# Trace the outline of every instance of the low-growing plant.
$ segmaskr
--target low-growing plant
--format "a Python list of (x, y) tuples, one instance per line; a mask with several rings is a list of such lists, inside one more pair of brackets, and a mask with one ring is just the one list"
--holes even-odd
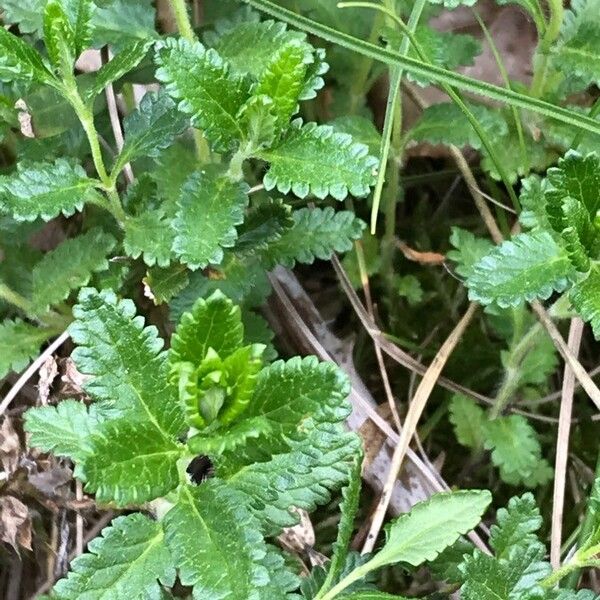
[[(205, 598), (351, 600), (459, 597), (467, 600), (599, 600), (590, 588), (576, 591), (582, 570), (600, 567), (598, 459), (590, 406), (582, 402), (570, 437), (572, 389), (565, 369), (562, 406), (552, 403), (560, 354), (579, 368), (576, 334), (567, 347), (553, 322), (589, 323), (595, 338), (600, 339), (600, 0), (496, 0), (500, 6), (515, 4), (537, 35), (529, 81), (513, 81), (493, 36), (470, 0), (3, 0), (0, 7), (0, 383), (17, 383), (0, 406), (0, 417), (31, 373), (17, 380), (10, 374), (22, 370), (58, 335), (75, 343), (76, 398), (51, 397), (48, 381), (41, 404), (24, 412), (25, 443), (33, 449), (27, 465), (47, 461), (74, 466), (73, 475), (96, 507), (120, 513), (69, 565), (69, 572), (48, 560), (48, 599)], [(418, 435), (429, 483), (411, 490), (407, 503), (414, 507), (390, 522), (375, 552), (356, 553), (366, 523), (383, 514), (396, 471), (388, 473), (381, 500), (361, 494), (361, 470), (371, 468), (373, 450), (348, 428), (350, 381), (336, 365), (311, 356), (276, 360), (280, 348), (262, 314), (276, 270), (334, 258), (348, 252), (335, 268), (364, 328), (343, 348), (343, 362), (372, 385), (374, 364), (381, 374), (376, 395), (390, 403), (393, 422)], [(415, 377), (456, 322), (467, 299), (484, 307), (440, 381), (453, 392), (422, 408), (428, 420), (416, 427)], [(323, 565), (282, 549), (281, 533), (297, 524), (299, 511), (325, 511), (334, 542), (318, 545)], [(440, 31), (436, 20), (444, 11), (467, 7), (503, 84), (493, 85), (455, 71), (482, 60), (482, 43), (473, 33)], [(14, 433), (8, 417), (0, 424), (0, 456), (6, 476), (0, 485), (10, 498), (22, 492), (6, 459), (22, 432)], [(487, 489), (468, 489), (431, 495), (430, 481), (442, 482), (438, 466), (456, 487), (493, 489), (496, 525), (481, 527), (484, 542), (472, 532), (493, 501)], [(13, 515), (0, 498), (0, 540), (29, 550), (26, 537), (17, 544)], [(572, 482), (574, 506), (563, 516), (567, 459), (569, 449), (584, 483)], [(446, 94), (444, 102), (427, 105), (421, 91), (435, 84)], [(382, 350), (412, 370), (412, 375), (388, 371)], [(336, 300), (331, 325), (349, 331), (347, 315)], [(582, 368), (579, 381), (598, 406), (600, 392)], [(326, 276), (308, 270), (314, 289), (332, 287)], [(544, 523), (554, 479), (554, 520)], [(546, 560), (546, 528), (550, 528), (552, 565)], [(386, 80), (385, 106), (378, 107), (380, 81)], [(365, 313), (351, 287), (365, 292)], [(444, 185), (458, 174), (467, 185)], [(413, 119), (405, 99), (420, 109)]]

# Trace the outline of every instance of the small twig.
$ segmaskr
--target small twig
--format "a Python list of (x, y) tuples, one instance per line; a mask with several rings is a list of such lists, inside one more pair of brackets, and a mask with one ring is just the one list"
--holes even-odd
[[(76, 513), (76, 533), (75, 556), (80, 556), (83, 552), (83, 517), (79, 509)], [(83, 498), (83, 487), (81, 481), (77, 479), (75, 482), (76, 488), (76, 500), (81, 501)]]
[[(569, 440), (575, 383), (575, 375), (569, 364), (565, 363), (562, 391), (562, 396), (556, 450), (551, 539), (551, 563), (554, 570), (560, 568), (560, 561), (562, 533), (562, 524), (564, 505)], [(579, 354), (584, 324), (580, 318), (572, 318), (567, 341), (568, 347), (575, 357)]]
[(373, 517), (369, 533), (362, 550), (363, 555), (372, 551), (384, 520), (389, 504), (396, 480), (422, 413), (442, 370), (450, 356), (476, 312), (478, 307), (475, 303), (471, 303), (468, 309), (446, 340), (436, 355), (418, 387), (413, 400), (410, 406), (397, 444), (392, 457), (388, 477), (384, 486), (380, 500)]
[(595, 405), (600, 411), (600, 390), (593, 381), (574, 354), (570, 350), (553, 321), (539, 301), (535, 301), (531, 305), (549, 334), (555, 346), (565, 361), (572, 370), (574, 375)]
[[(118, 153), (122, 152), (124, 144), (124, 138), (121, 125), (113, 83), (109, 83), (105, 89), (106, 100), (112, 129)], [(126, 180), (129, 185), (133, 183), (135, 179), (132, 169), (131, 164), (127, 162), (122, 169)], [(108, 62), (111, 58), (109, 49), (106, 46), (101, 52), (104, 62)]]
[(45, 362), (69, 337), (68, 331), (65, 331), (41, 353), (39, 357), (33, 362), (19, 378), (2, 401), (0, 405), (0, 417), (4, 413), (12, 401), (18, 394), (21, 389), (28, 381), (41, 367)]
[[(526, 403), (530, 406), (538, 406), (547, 403), (556, 401), (562, 397), (562, 390), (558, 390), (540, 398)], [(600, 374), (600, 364), (592, 369), (589, 373), (589, 377), (594, 377)], [(577, 380), (575, 383), (575, 389), (577, 390), (581, 385)]]
[[(398, 433), (401, 429), (401, 422), (396, 405), (395, 399), (393, 394), (381, 349), (378, 340), (372, 338), (375, 353), (388, 405)], [(372, 321), (375, 322), (375, 312), (370, 289), (370, 285), (367, 271), (365, 263), (364, 252), (361, 241), (357, 241), (354, 245), (364, 294), (368, 313)]]
[(248, 195), (251, 195), (255, 193), (264, 189), (264, 184), (259, 184), (254, 186), (248, 190)]

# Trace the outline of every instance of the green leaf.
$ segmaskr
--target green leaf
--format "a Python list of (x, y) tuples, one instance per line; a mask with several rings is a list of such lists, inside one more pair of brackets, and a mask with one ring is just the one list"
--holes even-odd
[(570, 4), (571, 8), (565, 12), (559, 40), (553, 49), (552, 62), (553, 66), (561, 71), (569, 79), (575, 78), (581, 81), (578, 89), (584, 89), (590, 85), (600, 83), (600, 52), (597, 45), (600, 40), (600, 2), (596, 0), (576, 0)]
[(571, 302), (584, 321), (590, 322), (595, 338), (600, 340), (600, 270), (598, 266), (594, 266), (586, 279), (576, 284), (570, 292), (569, 297)]
[(460, 394), (454, 394), (451, 401), (449, 409), (449, 419), (453, 426), (456, 437), (460, 444), (469, 448), (475, 449), (479, 449), (483, 447), (483, 424), (487, 420), (483, 409), (475, 403), (472, 399)]
[(282, 50), (292, 45), (303, 48), (308, 62), (312, 61), (312, 49), (306, 41), (306, 34), (296, 31), (288, 31), (284, 23), (269, 20), (261, 22), (257, 20), (253, 20), (239, 23), (230, 20), (219, 22), (216, 32), (208, 32), (205, 37), (206, 41), (225, 60), (230, 63), (233, 70), (240, 75), (250, 74), (255, 80), (259, 80), (268, 69), (276, 55)]
[(436, 494), (429, 499), (414, 506), (410, 512), (395, 519), (386, 529), (386, 541), (383, 547), (367, 564), (371, 570), (390, 564), (401, 562), (416, 566), (435, 559), (439, 553), (477, 525), (491, 501), (491, 493), (485, 489)]
[(211, 480), (196, 487), (188, 486), (182, 487), (177, 503), (166, 515), (163, 522), (166, 542), (171, 551), (182, 585), (194, 586), (194, 598), (227, 598), (243, 600), (254, 596), (278, 598), (283, 596), (269, 596), (264, 588), (269, 587), (269, 573), (260, 563), (267, 555), (267, 547), (260, 531), (259, 523), (248, 509), (246, 497), (218, 480)]
[(347, 483), (349, 470), (360, 450), (361, 442), (355, 434), (346, 432), (341, 423), (331, 424), (318, 424), (299, 442), (291, 441), (291, 445), (287, 452), (273, 456), (264, 462), (252, 462), (240, 467), (240, 450), (220, 459), (219, 472), (224, 469), (229, 484), (251, 496), (254, 511), (271, 533), (276, 534), (284, 527), (288, 527), (297, 523), (297, 514), (290, 512), (290, 507), (297, 507), (309, 511), (330, 501), (332, 491)]
[(371, 119), (357, 115), (339, 116), (328, 124), (335, 129), (335, 131), (351, 135), (355, 141), (367, 146), (370, 154), (376, 156), (379, 154), (381, 145), (381, 135), (377, 128)]
[(590, 257), (595, 258), (600, 251), (600, 233), (594, 222), (600, 203), (595, 192), (596, 187), (600, 182), (600, 161), (594, 153), (584, 156), (570, 150), (559, 162), (557, 167), (548, 170), (547, 184), (544, 188), (545, 206), (548, 221), (553, 229), (561, 236), (573, 265), (581, 272), (588, 272), (590, 265)]
[(153, 43), (152, 41), (144, 40), (134, 40), (128, 44), (113, 58), (96, 72), (93, 82), (84, 92), (84, 98), (89, 101), (94, 98), (110, 84), (116, 81), (136, 67), (145, 57)]
[(29, 409), (25, 414), (25, 430), (31, 434), (29, 445), (40, 449), (45, 452), (51, 452), (56, 455), (66, 456), (78, 462), (83, 461), (92, 451), (90, 440), (91, 435), (101, 421), (101, 416), (92, 408), (88, 411), (88, 407), (82, 402), (68, 399), (60, 402), (55, 406), (43, 406)]
[(205, 357), (210, 347), (223, 358), (232, 354), (243, 345), (243, 329), (240, 308), (220, 292), (215, 292), (207, 299), (199, 298), (190, 311), (183, 314), (171, 340), (171, 348), (169, 354), (169, 361), (171, 365), (181, 362), (197, 364)]
[(67, 5), (70, 9), (72, 17), (73, 28), (75, 43), (75, 56), (79, 55), (83, 50), (87, 49), (91, 42), (93, 30), (93, 17), (96, 7), (93, 0), (67, 0)]
[(485, 440), (484, 447), (492, 452), (492, 463), (500, 469), (501, 478), (512, 486), (521, 484), (530, 487), (535, 487), (549, 480), (552, 476), (552, 469), (546, 460), (542, 458), (542, 450), (537, 434), (525, 418), (520, 415), (509, 415), (486, 421), (483, 425), (483, 433)]
[(469, 299), (486, 304), (497, 302), (500, 307), (518, 306), (524, 300), (531, 301), (537, 298), (546, 299), (555, 291), (564, 291), (573, 275), (573, 270), (567, 253), (558, 246), (550, 234), (544, 231), (521, 234), (495, 248), (472, 267), (472, 271), (466, 282), (469, 289)]
[(223, 263), (219, 268), (212, 268), (205, 274), (200, 271), (195, 272), (190, 275), (190, 285), (171, 302), (171, 317), (174, 322), (185, 312), (191, 310), (196, 300), (200, 297), (207, 298), (218, 289), (236, 304), (247, 307), (258, 307), (266, 300), (271, 290), (269, 281), (264, 267), (259, 260), (252, 257), (245, 257), (241, 259), (231, 253), (226, 253)]
[(125, 234), (123, 245), (126, 254), (137, 260), (141, 255), (145, 263), (150, 266), (168, 267), (173, 256), (172, 248), (175, 237), (175, 232), (171, 225), (171, 221), (166, 218), (163, 209), (145, 211), (136, 216), (128, 216), (124, 224)]
[(277, 360), (260, 372), (252, 400), (244, 413), (244, 417), (260, 416), (266, 418), (271, 426), (268, 445), (263, 438), (257, 445), (262, 453), (268, 450), (271, 454), (287, 451), (290, 440), (302, 438), (305, 429), (316, 423), (342, 423), (351, 411), (347, 398), (349, 391), (349, 383), (344, 373), (333, 364), (320, 362), (313, 355), (305, 358), (295, 357), (286, 362)]
[(63, 8), (60, 0), (48, 0), (44, 9), (44, 17), (43, 24), (45, 45), (50, 59), (54, 66), (60, 69), (64, 73), (71, 72), (75, 58), (76, 50), (76, 44), (75, 33)]
[(47, 162), (29, 164), (19, 163), (16, 172), (10, 175), (0, 176), (0, 209), (11, 214), (18, 221), (32, 221), (40, 217), (47, 221), (61, 214), (69, 216), (80, 210), (86, 202), (98, 201), (100, 195), (94, 188), (98, 181), (88, 178), (82, 166), (61, 158), (52, 163)]
[(181, 292), (189, 283), (188, 269), (183, 265), (176, 263), (164, 268), (156, 267), (149, 269), (143, 281), (145, 288), (145, 295), (151, 299), (155, 305), (163, 304), (168, 302), (175, 296)]
[(109, 265), (107, 256), (115, 246), (116, 240), (110, 235), (97, 228), (89, 231), (75, 238), (66, 240), (53, 250), (45, 254), (39, 263), (34, 267), (32, 277), (33, 288), (32, 293), (32, 302), (35, 309), (39, 314), (47, 311), (48, 307), (59, 303), (67, 299), (71, 292), (89, 283), (93, 273), (106, 270)]
[(100, 503), (114, 502), (118, 506), (139, 505), (167, 494), (175, 488), (179, 482), (177, 463), (184, 453), (183, 447), (179, 445), (150, 419), (122, 417), (109, 421), (90, 437), (91, 452), (84, 459), (81, 469), (82, 477), (86, 482), (86, 490), (95, 494), (96, 501)]
[(320, 591), (321, 594), (329, 590), (334, 582), (339, 581), (339, 577), (345, 566), (350, 548), (350, 544), (354, 528), (354, 522), (359, 508), (359, 504), (362, 479), (361, 481), (362, 452), (356, 459), (353, 467), (350, 472), (349, 485), (342, 490), (342, 501), (339, 508), (341, 515), (340, 522), (338, 528), (337, 538), (333, 545), (333, 553), (327, 574), (326, 580)]
[(450, 242), (455, 249), (447, 252), (447, 258), (456, 263), (455, 272), (463, 278), (468, 278), (472, 275), (474, 265), (476, 264), (493, 249), (493, 243), (488, 238), (480, 238), (468, 231), (457, 227), (452, 227), (452, 232), (450, 238)]
[[(280, 49), (272, 58), (261, 75), (253, 94), (258, 95), (264, 95), (270, 98), (273, 104), (273, 111), (280, 126), (286, 126), (291, 118), (298, 110), (298, 104), (303, 88), (305, 75), (307, 70), (306, 59), (306, 48), (300, 44), (290, 44)], [(310, 53), (308, 59), (312, 59)]]
[(535, 174), (521, 180), (521, 192), (519, 198), (521, 205), (521, 212), (519, 215), (519, 221), (526, 229), (533, 229), (537, 227), (544, 228), (549, 228), (548, 217), (546, 210), (546, 198), (544, 193), (545, 183), (539, 176)]
[(131, 300), (118, 301), (113, 291), (105, 290), (101, 292), (87, 288), (80, 292), (78, 304), (73, 309), (75, 320), (70, 329), (71, 337), (78, 346), (73, 353), (73, 358), (80, 371), (93, 377), (85, 386), (86, 391), (94, 398), (116, 408), (125, 417), (141, 418), (154, 425), (156, 433), (175, 436), (183, 429), (183, 415), (177, 402), (177, 390), (167, 381), (168, 367), (166, 353), (162, 352), (163, 342), (154, 326), (144, 327), (144, 319), (136, 315), (136, 308)]
[(146, 156), (155, 157), (164, 149), (170, 146), (176, 137), (185, 131), (188, 126), (188, 119), (178, 111), (175, 103), (168, 95), (149, 92), (142, 99), (138, 108), (124, 119), (124, 132), (125, 138), (123, 150), (117, 159), (115, 168), (119, 170), (128, 162), (140, 157)]
[(18, 372), (22, 370), (29, 364), (30, 360), (36, 357), (39, 353), (40, 345), (55, 333), (41, 327), (34, 326), (19, 319), (14, 320), (5, 320), (0, 323), (0, 378), (4, 377), (11, 371)]
[[(404, 56), (390, 49), (382, 48), (373, 43), (310, 19), (278, 5), (269, 0), (245, 0), (252, 6), (303, 31), (305, 31), (358, 53), (389, 65), (398, 65), (408, 72), (429, 77), (435, 82), (445, 83), (458, 89), (475, 93), (504, 103), (510, 102), (512, 106), (532, 111), (580, 128), (600, 132), (600, 126), (590, 117), (583, 118), (575, 112), (509, 89), (490, 84)], [(335, 11), (339, 14), (346, 11)]]
[(68, 576), (57, 583), (50, 595), (51, 600), (116, 600), (124, 597), (137, 598), (156, 598), (160, 592), (160, 583), (167, 586), (173, 585), (176, 575), (170, 554), (164, 543), (164, 536), (161, 525), (138, 512), (130, 515), (114, 519), (110, 527), (105, 528), (100, 536), (92, 540), (88, 546), (89, 552), (76, 558), (72, 563)]
[(194, 123), (203, 129), (204, 134), (217, 151), (231, 150), (244, 137), (236, 115), (250, 95), (249, 81), (231, 73), (228, 64), (213, 50), (206, 50), (200, 42), (191, 43), (183, 39), (169, 38), (157, 45), (156, 62), (159, 68), (156, 73), (157, 79), (165, 84), (165, 89), (174, 99), (179, 101), (179, 110), (192, 116)]
[(544, 592), (537, 583), (551, 572), (550, 564), (540, 562), (546, 551), (539, 542), (523, 550), (518, 548), (512, 555), (510, 560), (498, 560), (479, 551), (475, 551), (473, 557), (466, 557), (461, 567), (465, 583), (461, 589), (461, 598), (465, 600), (510, 600), (514, 598), (544, 598)]
[(96, 49), (108, 44), (118, 51), (122, 49), (135, 40), (142, 40), (157, 39), (158, 35), (155, 28), (156, 13), (153, 0), (113, 0), (105, 2), (95, 10), (93, 21), (93, 45)]
[(357, 197), (366, 196), (375, 182), (378, 159), (368, 155), (368, 147), (355, 143), (349, 135), (337, 132), (330, 126), (320, 126), (313, 123), (302, 124), (302, 120), (296, 119), (278, 146), (257, 152), (256, 156), (270, 163), (270, 168), (264, 178), (263, 182), (267, 191), (276, 188), (282, 193), (286, 194), (291, 191), (301, 199), (311, 194), (324, 199), (328, 194), (338, 200), (343, 200), (349, 193)]
[(192, 269), (203, 268), (210, 263), (220, 263), (223, 259), (223, 249), (234, 246), (237, 235), (236, 226), (243, 222), (245, 209), (248, 203), (248, 187), (245, 183), (235, 182), (217, 166), (210, 166), (201, 171), (194, 173), (186, 182), (177, 201), (178, 210), (173, 225), (176, 233), (173, 249), (178, 257)]
[[(456, 104), (449, 102), (434, 104), (426, 108), (419, 119), (410, 131), (410, 136), (413, 140), (435, 144), (453, 145), (459, 147), (470, 146), (475, 149), (481, 150), (482, 146), (481, 140), (464, 114)], [(501, 112), (478, 104), (467, 102), (466, 104), (477, 120), (483, 131), (492, 139), (496, 139), (508, 133), (508, 127)], [(448, 123), (452, 123), (452, 127), (448, 127)]]
[(4, 27), (0, 27), (0, 81), (21, 81), (28, 82), (35, 81), (49, 84), (55, 82), (54, 77), (46, 66), (40, 54), (31, 46), (21, 39), (10, 33)]
[[(414, 36), (423, 52), (432, 64), (454, 70), (462, 66), (473, 65), (476, 57), (481, 51), (481, 46), (478, 40), (470, 35), (439, 31), (427, 25), (422, 24), (417, 26)], [(431, 85), (431, 80), (425, 77), (408, 74), (408, 78), (422, 86)], [(394, 47), (399, 48), (402, 42), (403, 36), (398, 30), (388, 37), (393, 41)], [(418, 54), (411, 44), (407, 57), (419, 58)]]
[(317, 208), (304, 208), (293, 212), (294, 225), (289, 229), (283, 231), (279, 239), (270, 243), (264, 253), (265, 257), (270, 265), (280, 264), (289, 268), (293, 267), (295, 263), (312, 264), (315, 259), (329, 260), (335, 252), (346, 252), (352, 248), (352, 241), (360, 238), (365, 227), (364, 223), (355, 217), (354, 213), (347, 211), (341, 211), (335, 212), (330, 206), (323, 209)]
[(42, 29), (42, 19), (45, 0), (3, 0), (2, 6), (3, 14), (3, 20), (8, 24), (18, 24), (20, 32), (26, 34), (33, 33)]
[(519, 546), (525, 548), (535, 543), (538, 539), (536, 533), (542, 527), (543, 521), (532, 494), (527, 493), (522, 496), (511, 498), (507, 507), (499, 509), (496, 515), (496, 524), (490, 528), (490, 543), (496, 554), (497, 558), (509, 558), (511, 549)]
[(293, 227), (295, 221), (292, 217), (291, 207), (279, 199), (277, 200), (268, 199), (268, 200), (250, 208), (242, 225), (238, 229), (238, 238), (235, 245), (235, 253), (240, 254), (257, 252), (266, 250), (270, 243), (280, 240), (285, 231)]
[(593, 152), (585, 156), (571, 149), (558, 162), (557, 167), (550, 168), (547, 173), (548, 187), (544, 192), (550, 204), (557, 204), (568, 196), (578, 201), (586, 208), (592, 219), (596, 218), (596, 214), (600, 207), (600, 198), (597, 192), (600, 186), (600, 157)]

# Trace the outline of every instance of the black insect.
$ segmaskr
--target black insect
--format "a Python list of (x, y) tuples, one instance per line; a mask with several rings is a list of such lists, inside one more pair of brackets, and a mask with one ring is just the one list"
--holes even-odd
[(214, 476), (214, 466), (210, 458), (205, 455), (199, 455), (191, 461), (186, 470), (192, 481), (198, 485), (210, 478)]

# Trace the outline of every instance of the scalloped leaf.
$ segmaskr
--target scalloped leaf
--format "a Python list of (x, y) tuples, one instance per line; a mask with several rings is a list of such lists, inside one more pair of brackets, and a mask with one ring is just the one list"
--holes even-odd
[(307, 70), (305, 48), (299, 44), (289, 44), (278, 51), (267, 65), (260, 77), (256, 87), (253, 91), (253, 95), (264, 95), (270, 98), (273, 104), (273, 111), (280, 126), (286, 126), (291, 118), (298, 110), (298, 104), (304, 85), (304, 81)]
[(279, 264), (291, 268), (298, 262), (304, 264), (312, 264), (316, 259), (329, 260), (335, 252), (345, 252), (351, 250), (353, 241), (361, 238), (365, 224), (350, 211), (341, 211), (335, 212), (330, 206), (323, 209), (317, 208), (303, 208), (292, 213), (294, 223), (292, 227), (283, 231), (278, 239), (268, 244), (263, 254), (268, 263), (273, 266)]
[(179, 484), (179, 476), (177, 462), (184, 454), (184, 449), (151, 419), (123, 417), (105, 423), (88, 439), (92, 450), (84, 457), (83, 464), (79, 465), (81, 478), (86, 481), (85, 489), (95, 494), (97, 503), (114, 503), (118, 506), (139, 505), (169, 493)]
[(591, 326), (596, 339), (600, 339), (600, 269), (596, 264), (591, 270), (587, 278), (582, 281), (577, 283), (570, 292), (569, 297), (571, 302), (584, 321), (589, 322)]
[(52, 63), (59, 73), (68, 72), (72, 70), (76, 52), (76, 42), (75, 33), (64, 9), (61, 3), (57, 0), (48, 0), (45, 5), (44, 10), (43, 28), (45, 45), (50, 59)]
[(305, 65), (313, 62), (313, 48), (306, 42), (306, 34), (298, 31), (288, 30), (285, 23), (270, 20), (262, 21), (249, 21), (237, 22), (224, 20), (218, 23), (216, 31), (205, 33), (205, 41), (216, 50), (223, 59), (229, 62), (233, 70), (241, 75), (248, 74), (255, 80), (260, 80), (273, 63), (275, 57), (289, 46), (294, 46), (303, 50)]
[(292, 442), (289, 450), (285, 453), (272, 456), (264, 462), (255, 462), (241, 466), (239, 449), (225, 457), (218, 467), (223, 470), (230, 485), (246, 493), (252, 500), (252, 508), (271, 533), (276, 534), (283, 528), (295, 525), (299, 519), (297, 513), (290, 511), (290, 507), (298, 507), (310, 512), (318, 506), (329, 502), (334, 491), (347, 483), (349, 471), (361, 447), (360, 437), (353, 433), (348, 433), (340, 423), (332, 424), (318, 424), (299, 442)]
[[(453, 145), (459, 147), (470, 146), (475, 149), (482, 149), (481, 140), (464, 114), (456, 104), (449, 102), (443, 102), (429, 106), (422, 112), (421, 116), (410, 131), (410, 136), (413, 140), (435, 144)], [(491, 139), (496, 139), (508, 134), (508, 126), (501, 112), (475, 103), (467, 102), (468, 108), (474, 115), (482, 128)], [(452, 127), (447, 126), (452, 122)]]
[(526, 493), (519, 497), (511, 498), (506, 508), (500, 508), (496, 515), (496, 524), (490, 527), (490, 543), (498, 558), (508, 557), (512, 548), (519, 547), (526, 547), (536, 542), (537, 538), (536, 532), (542, 527), (543, 520), (532, 493)]
[(292, 216), (292, 209), (280, 199), (276, 200), (269, 199), (261, 204), (251, 206), (243, 222), (238, 229), (238, 238), (235, 245), (235, 254), (253, 253), (267, 249), (269, 244), (280, 240), (285, 231), (293, 227), (295, 222)]
[(182, 584), (194, 587), (194, 597), (244, 599), (253, 597), (276, 598), (285, 598), (286, 594), (276, 594), (271, 585), (271, 574), (262, 563), (268, 558), (268, 549), (260, 530), (260, 524), (247, 506), (248, 498), (221, 481), (214, 479), (196, 487), (188, 486), (182, 487), (177, 503), (166, 515), (163, 522), (166, 542), (171, 551)]
[(49, 596), (51, 600), (103, 600), (122, 598), (158, 598), (160, 593), (160, 583), (167, 586), (173, 585), (176, 577), (176, 571), (170, 554), (164, 543), (164, 535), (160, 524), (139, 513), (128, 515), (114, 519), (109, 527), (105, 528), (100, 536), (91, 541), (88, 546), (89, 552), (76, 558), (71, 564), (71, 569), (66, 578), (59, 580)]
[(501, 478), (507, 483), (514, 485), (524, 485), (530, 487), (534, 487), (551, 479), (553, 472), (549, 464), (541, 455), (542, 449), (537, 433), (525, 418), (520, 415), (509, 415), (486, 421), (483, 425), (484, 430), (485, 448), (492, 451), (492, 463), (500, 469)]
[(177, 136), (184, 132), (190, 124), (188, 118), (178, 110), (174, 101), (167, 94), (148, 92), (143, 97), (138, 108), (126, 117), (123, 124), (125, 139), (123, 149), (116, 161), (116, 168), (120, 170), (126, 163), (142, 156), (157, 157), (161, 151), (170, 146)]
[(524, 301), (532, 301), (537, 298), (546, 299), (555, 291), (564, 291), (575, 274), (566, 251), (559, 247), (549, 233), (544, 230), (516, 235), (512, 240), (504, 242), (495, 248), (472, 267), (472, 271), (466, 282), (469, 289), (469, 298), (487, 305), (496, 301), (500, 307), (518, 306)]
[(108, 62), (101, 67), (96, 73), (93, 82), (83, 93), (84, 100), (91, 100), (97, 96), (108, 85), (115, 82), (133, 69), (144, 59), (154, 42), (147, 40), (134, 40), (128, 44)]
[(173, 257), (172, 247), (175, 239), (175, 233), (168, 218), (166, 218), (162, 209), (142, 211), (138, 216), (128, 216), (124, 224), (125, 234), (123, 242), (125, 253), (135, 259), (142, 256), (146, 265), (151, 266), (168, 267)]
[(600, 208), (600, 196), (597, 191), (600, 187), (600, 157), (594, 153), (590, 153), (585, 156), (571, 149), (558, 162), (557, 166), (547, 170), (548, 187), (544, 191), (549, 202), (557, 203), (569, 197), (579, 201), (586, 208), (592, 219), (596, 217), (596, 214)]
[(155, 305), (159, 305), (169, 302), (175, 296), (188, 286), (189, 280), (188, 270), (185, 266), (178, 263), (174, 263), (168, 267), (163, 268), (157, 267), (150, 268), (147, 272), (143, 280), (145, 287), (145, 295), (151, 299)]
[(243, 328), (240, 308), (220, 292), (216, 291), (207, 299), (199, 298), (194, 305), (190, 312), (185, 312), (181, 317), (178, 325), (171, 339), (171, 347), (169, 353), (169, 361), (171, 365), (181, 362), (187, 362), (198, 365), (205, 356), (210, 347), (223, 358), (233, 354), (243, 343)]
[(204, 170), (194, 173), (185, 183), (177, 202), (177, 214), (173, 224), (175, 235), (173, 249), (177, 256), (193, 270), (206, 267), (210, 263), (219, 264), (223, 259), (223, 248), (228, 248), (233, 246), (237, 237), (236, 227), (243, 222), (245, 209), (249, 201), (247, 184), (231, 180), (219, 166), (208, 166)]
[(27, 366), (31, 360), (39, 354), (41, 344), (51, 337), (55, 332), (27, 323), (20, 319), (0, 321), (0, 378), (4, 377), (11, 371), (19, 372)]
[(301, 119), (296, 119), (279, 144), (274, 147), (256, 152), (255, 156), (271, 164), (263, 182), (267, 190), (277, 189), (282, 193), (286, 194), (291, 191), (300, 198), (304, 198), (310, 194), (322, 199), (329, 195), (338, 200), (344, 200), (349, 193), (357, 197), (366, 196), (375, 182), (378, 164), (378, 158), (368, 155), (368, 148), (361, 144), (355, 143), (350, 135), (337, 132), (330, 126), (308, 123), (303, 125)]
[(449, 408), (449, 419), (453, 426), (456, 437), (460, 444), (466, 447), (478, 450), (483, 447), (483, 423), (487, 420), (483, 409), (478, 405), (472, 399), (461, 394), (453, 394)]
[(21, 39), (7, 31), (4, 27), (0, 27), (0, 81), (21, 81), (28, 82), (35, 81), (43, 83), (52, 83), (56, 80), (50, 71), (46, 66), (40, 54), (31, 46)]
[(192, 116), (195, 124), (202, 128), (206, 137), (217, 151), (229, 150), (235, 147), (245, 135), (236, 116), (250, 95), (250, 85), (247, 80), (230, 72), (229, 65), (212, 49), (208, 50), (199, 42), (191, 43), (183, 39), (168, 38), (157, 45), (156, 60), (158, 67), (156, 74), (157, 79), (165, 84), (165, 89), (175, 100), (179, 101), (179, 110)]
[(78, 346), (73, 353), (73, 358), (79, 370), (93, 378), (83, 386), (91, 396), (116, 409), (125, 417), (148, 419), (161, 434), (176, 436), (182, 430), (184, 423), (183, 414), (177, 402), (177, 389), (167, 381), (168, 370), (167, 355), (162, 351), (163, 343), (155, 326), (144, 327), (144, 319), (136, 315), (136, 308), (131, 300), (118, 300), (112, 291), (106, 290), (99, 292), (89, 287), (80, 291), (78, 303), (73, 310), (76, 321), (69, 327), (72, 338)]
[(596, 0), (572, 0), (570, 10), (565, 11), (559, 40), (552, 49), (552, 63), (557, 68), (569, 79), (579, 80), (578, 90), (582, 90), (593, 84), (600, 84), (600, 52), (597, 47), (600, 42), (600, 2)]
[(60, 456), (65, 456), (77, 461), (83, 461), (92, 451), (90, 436), (102, 420), (100, 414), (92, 406), (89, 410), (85, 403), (69, 399), (60, 402), (55, 406), (42, 406), (29, 409), (25, 414), (25, 430), (31, 434), (29, 445)]
[(113, 236), (95, 228), (77, 237), (64, 241), (53, 250), (45, 254), (41, 260), (35, 266), (32, 273), (32, 303), (35, 310), (39, 313), (46, 312), (49, 307), (57, 304), (67, 299), (72, 291), (89, 283), (93, 274), (108, 269), (109, 265), (107, 257), (114, 248), (116, 241)]
[(19, 163), (16, 172), (10, 175), (0, 176), (0, 209), (11, 214), (18, 221), (32, 221), (40, 217), (47, 221), (61, 214), (69, 216), (82, 209), (85, 202), (94, 202), (100, 197), (94, 187), (98, 182), (87, 177), (84, 169), (79, 165), (62, 158), (52, 163)]

